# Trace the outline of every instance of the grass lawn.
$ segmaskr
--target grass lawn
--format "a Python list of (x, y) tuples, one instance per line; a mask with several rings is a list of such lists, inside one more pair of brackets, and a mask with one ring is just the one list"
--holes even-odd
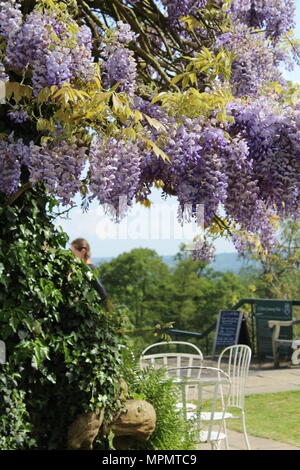
[[(245, 397), (245, 406), (247, 433), (250, 435), (267, 438), (295, 445), (300, 447), (300, 391), (293, 391), (289, 392), (282, 392), (278, 393), (250, 395)], [(242, 432), (241, 420), (227, 420), (227, 428)]]

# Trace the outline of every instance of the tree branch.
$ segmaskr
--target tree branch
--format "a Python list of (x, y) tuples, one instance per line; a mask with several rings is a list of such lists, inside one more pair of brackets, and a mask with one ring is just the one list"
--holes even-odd
[(84, 11), (87, 16), (91, 18), (91, 20), (103, 30), (106, 30), (107, 28), (105, 24), (98, 18), (98, 16), (93, 13), (91, 9), (84, 0), (78, 0), (78, 3), (83, 11)]
[(15, 193), (11, 196), (9, 198), (4, 204), (3, 206), (4, 208), (12, 205), (25, 191), (33, 187), (31, 182), (27, 182)]

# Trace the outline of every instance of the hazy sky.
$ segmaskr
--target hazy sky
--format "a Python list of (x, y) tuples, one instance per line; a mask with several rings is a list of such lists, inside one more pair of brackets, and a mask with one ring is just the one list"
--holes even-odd
[[(105, 215), (103, 210), (96, 201), (92, 203), (88, 212), (82, 213), (80, 206), (80, 197), (75, 202), (79, 205), (70, 211), (68, 219), (58, 219), (57, 224), (62, 226), (69, 236), (71, 241), (78, 237), (86, 238), (91, 244), (93, 257), (114, 257), (125, 251), (129, 251), (134, 248), (143, 247), (154, 249), (160, 255), (172, 255), (176, 254), (182, 242), (189, 243), (196, 233), (196, 225), (188, 224), (182, 228), (176, 221), (177, 203), (175, 198), (161, 199), (159, 190), (154, 190), (151, 199), (153, 205), (150, 210), (139, 205), (135, 205), (121, 224), (112, 223), (109, 216)], [(221, 239), (216, 242), (216, 249), (217, 253), (236, 251), (230, 242)], [(283, 72), (289, 80), (300, 82), (300, 66), (292, 72)], [(300, 38), (300, 0), (297, 0), (297, 18), (296, 37)]]

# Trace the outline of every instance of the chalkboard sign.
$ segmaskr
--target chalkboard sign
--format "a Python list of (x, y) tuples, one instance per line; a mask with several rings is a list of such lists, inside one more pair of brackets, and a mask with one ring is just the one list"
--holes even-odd
[(215, 338), (212, 355), (214, 354), (216, 347), (222, 347), (224, 348), (238, 343), (243, 316), (242, 312), (231, 310), (220, 310), (218, 318)]

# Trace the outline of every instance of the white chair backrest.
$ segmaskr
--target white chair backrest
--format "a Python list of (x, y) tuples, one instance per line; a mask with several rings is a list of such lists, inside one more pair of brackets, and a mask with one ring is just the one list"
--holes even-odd
[[(177, 369), (183, 367), (190, 368), (194, 366), (201, 366), (203, 361), (203, 355), (199, 348), (191, 343), (178, 341), (171, 341), (169, 342), (162, 342), (153, 344), (147, 347), (142, 353), (140, 359), (140, 364), (142, 368), (149, 366), (156, 368), (163, 368), (167, 370), (176, 368)], [(186, 348), (189, 348), (192, 352), (163, 352), (154, 353), (153, 350), (155, 348), (161, 351), (161, 347), (172, 346), (174, 345), (182, 345)], [(191, 370), (188, 370), (188, 373), (191, 373)], [(149, 353), (151, 349), (151, 353)]]
[(248, 375), (251, 358), (251, 350), (249, 346), (245, 345), (236, 345), (225, 348), (220, 354), (217, 367), (225, 371), (231, 379), (231, 392), (229, 402), (229, 406), (231, 406), (243, 409), (244, 405), (245, 383)]
[[(201, 366), (189, 368), (184, 366), (178, 369), (171, 369), (168, 371), (175, 376), (174, 385), (180, 392), (178, 399), (183, 404), (181, 408), (187, 419), (191, 420), (195, 420), (196, 430), (206, 436), (204, 441), (218, 440), (223, 427), (223, 423), (226, 411), (229, 403), (231, 384), (230, 378), (225, 372), (218, 368)], [(190, 411), (187, 405), (191, 401), (196, 404), (196, 410)], [(219, 413), (220, 417), (217, 422), (214, 418), (215, 413)]]

